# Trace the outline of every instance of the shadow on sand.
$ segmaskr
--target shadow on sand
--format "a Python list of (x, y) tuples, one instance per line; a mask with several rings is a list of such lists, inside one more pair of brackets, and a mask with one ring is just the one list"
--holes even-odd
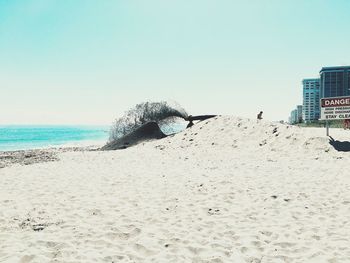
[(344, 141), (334, 140), (334, 138), (330, 136), (328, 137), (330, 137), (329, 141), (330, 145), (332, 145), (333, 146), (335, 150), (345, 152), (349, 152), (350, 150), (350, 142), (348, 141)]

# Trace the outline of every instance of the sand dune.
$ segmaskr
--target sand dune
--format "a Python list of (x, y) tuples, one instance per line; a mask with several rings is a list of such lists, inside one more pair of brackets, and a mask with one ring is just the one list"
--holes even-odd
[(179, 134), (119, 151), (62, 152), (57, 154), (59, 161), (40, 163), (24, 166), (17, 164), (0, 169), (0, 262), (237, 262), (350, 262), (350, 194), (350, 179), (348, 168), (350, 157), (347, 146), (350, 135), (349, 131), (330, 129), (334, 140), (331, 145), (324, 129), (304, 128), (227, 116), (222, 116), (201, 122)]

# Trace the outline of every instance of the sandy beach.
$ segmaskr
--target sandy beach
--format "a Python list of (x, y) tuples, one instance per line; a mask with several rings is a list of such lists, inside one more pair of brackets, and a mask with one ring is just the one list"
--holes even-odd
[[(180, 133), (163, 139), (145, 143), (124, 150), (108, 151), (38, 150), (33, 156), (25, 157), (28, 152), (16, 153), (10, 162), (9, 153), (0, 153), (0, 262), (72, 262), (223, 262), (345, 262), (350, 262), (350, 179), (348, 166), (350, 159), (350, 131), (331, 129), (330, 134), (335, 140), (330, 144), (324, 128), (301, 128), (284, 124), (253, 120), (229, 116), (222, 116), (203, 121)], [(36, 160), (32, 162), (17, 161), (32, 157)]]

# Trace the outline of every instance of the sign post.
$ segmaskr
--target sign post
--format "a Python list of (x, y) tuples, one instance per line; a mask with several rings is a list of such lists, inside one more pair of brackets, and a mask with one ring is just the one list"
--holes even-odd
[(321, 109), (320, 120), (326, 120), (327, 137), (328, 135), (329, 137), (329, 120), (333, 120), (350, 119), (350, 96), (345, 96), (341, 97), (337, 97), (321, 98), (320, 101)]

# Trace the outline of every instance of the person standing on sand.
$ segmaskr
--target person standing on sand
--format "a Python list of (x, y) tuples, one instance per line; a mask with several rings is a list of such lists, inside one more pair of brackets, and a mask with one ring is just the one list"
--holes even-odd
[(258, 121), (262, 119), (262, 117), (263, 111), (260, 111), (257, 116), (257, 119)]

